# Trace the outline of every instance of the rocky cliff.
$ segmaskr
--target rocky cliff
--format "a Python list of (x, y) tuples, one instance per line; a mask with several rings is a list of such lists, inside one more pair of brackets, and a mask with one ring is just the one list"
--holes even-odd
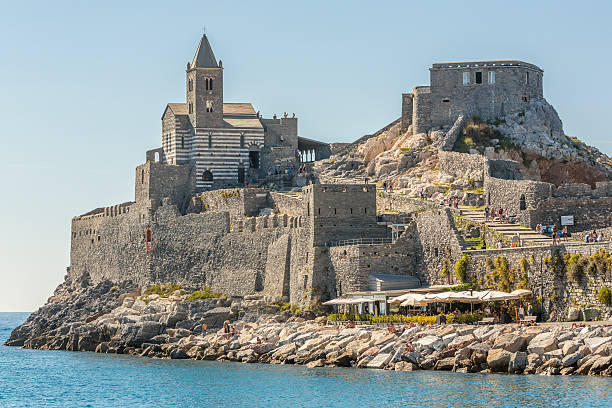
[(362, 182), (366, 173), (372, 180), (391, 183), (395, 189), (413, 195), (426, 191), (438, 197), (478, 190), (478, 175), (466, 173), (459, 175), (455, 172), (450, 173), (440, 168), (440, 152), (453, 151), (473, 154), (495, 160), (513, 160), (517, 162), (523, 178), (548, 182), (558, 185), (565, 183), (584, 183), (592, 185), (612, 177), (612, 159), (598, 150), (564, 133), (562, 122), (554, 108), (544, 99), (533, 99), (525, 111), (484, 122), (478, 118), (465, 118), (461, 115), (451, 128), (430, 129), (427, 133), (413, 133), (411, 126), (404, 133), (398, 120), (373, 135), (364, 137), (336, 153), (328, 159), (317, 162), (316, 167), (320, 179), (325, 182)]

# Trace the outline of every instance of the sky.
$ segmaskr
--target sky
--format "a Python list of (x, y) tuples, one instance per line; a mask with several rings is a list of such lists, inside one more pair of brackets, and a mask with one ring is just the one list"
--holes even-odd
[(380, 129), (401, 115), (401, 93), (429, 83), (429, 67), (435, 62), (506, 59), (517, 59), (533, 63), (544, 69), (544, 94), (563, 120), (565, 131), (612, 156), (609, 108), (612, 82), (608, 80), (612, 59), (612, 3), (603, 1), (370, 1), (173, 1), (85, 1), (21, 2), (0, 0), (0, 120), (2, 192), (0, 203), (0, 311), (31, 311), (43, 304), (63, 278), (69, 263), (71, 218), (101, 206), (117, 204), (134, 199), (134, 168), (145, 161), (145, 151), (161, 145), (161, 115), (167, 102), (185, 102), (185, 64), (192, 58), (202, 33), (206, 32), (216, 57), (223, 61), (225, 102), (250, 102), (267, 117), (285, 112), (297, 114), (300, 136), (330, 142), (349, 142)]

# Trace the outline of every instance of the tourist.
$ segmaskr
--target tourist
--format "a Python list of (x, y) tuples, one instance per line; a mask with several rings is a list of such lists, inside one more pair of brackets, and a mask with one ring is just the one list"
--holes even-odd
[(394, 324), (391, 321), (388, 325), (388, 333), (390, 334), (394, 334), (396, 331)]
[(589, 243), (590, 239), (590, 234), (587, 232), (584, 239), (585, 243)]
[(518, 309), (518, 317), (519, 321), (524, 319), (525, 315), (525, 310), (523, 306), (520, 306)]
[(223, 323), (223, 331), (226, 338), (228, 341), (231, 337), (230, 322), (231, 321), (227, 320)]
[(597, 235), (596, 242), (601, 243), (603, 240), (603, 233), (602, 235), (601, 233)]
[(538, 233), (542, 232), (541, 231), (541, 226), (542, 228), (541, 224), (537, 224), (535, 230)]
[(387, 181), (383, 182), (383, 188), (384, 192), (387, 192), (387, 184), (386, 182)]
[(388, 183), (389, 193), (392, 193), (393, 191), (393, 183), (391, 182)]
[(369, 178), (367, 174), (365, 174), (364, 177), (364, 182), (367, 186)]
[(354, 321), (353, 320), (349, 320), (348, 324), (347, 322), (346, 328), (355, 328), (356, 326)]
[(532, 316), (533, 314), (533, 309), (531, 304), (529, 303), (528, 302), (527, 312), (528, 316)]
[(485, 217), (485, 221), (488, 221), (489, 215), (489, 208), (487, 205), (484, 210)]
[(568, 230), (567, 226), (564, 226), (562, 231), (562, 235), (563, 241), (567, 241), (568, 234)]
[(557, 241), (557, 228), (556, 223), (554, 223), (552, 229), (552, 243), (553, 245), (557, 244), (556, 239)]
[(503, 248), (503, 244), (500, 238), (496, 244), (496, 248), (498, 249), (502, 249)]

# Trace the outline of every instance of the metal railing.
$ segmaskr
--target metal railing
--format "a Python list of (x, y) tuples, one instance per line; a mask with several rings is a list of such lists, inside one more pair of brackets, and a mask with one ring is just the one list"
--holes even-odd
[(380, 244), (393, 243), (392, 238), (356, 238), (358, 239), (342, 240), (328, 243), (328, 247), (344, 246), (353, 245), (375, 245)]

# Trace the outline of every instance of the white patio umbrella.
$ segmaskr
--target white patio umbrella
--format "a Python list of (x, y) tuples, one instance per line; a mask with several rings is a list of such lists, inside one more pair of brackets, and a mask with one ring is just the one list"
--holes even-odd
[(389, 302), (390, 303), (395, 303), (402, 302), (410, 298), (413, 294), (414, 293), (407, 293), (390, 299)]
[(496, 301), (515, 300), (519, 298), (519, 296), (518, 295), (514, 295), (510, 293), (499, 291), (490, 290), (485, 294), (479, 298), (484, 301)]
[(520, 296), (524, 296), (531, 295), (532, 293), (532, 291), (524, 289), (518, 289), (511, 292), (512, 295)]
[(400, 305), (401, 306), (423, 306), (428, 305), (426, 304), (430, 302), (425, 301), (424, 296), (424, 295), (413, 293), (415, 294), (407, 294), (407, 295)]

